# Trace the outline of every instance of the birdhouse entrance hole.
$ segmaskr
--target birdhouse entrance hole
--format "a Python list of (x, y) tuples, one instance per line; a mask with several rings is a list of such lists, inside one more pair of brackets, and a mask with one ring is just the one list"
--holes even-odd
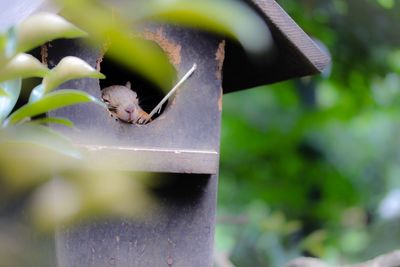
[[(154, 83), (150, 81), (138, 72), (117, 62), (106, 53), (101, 58), (99, 67), (101, 72), (106, 75), (106, 79), (100, 80), (100, 86), (101, 90), (110, 86), (118, 85), (125, 86), (128, 81), (131, 85), (131, 89), (136, 92), (140, 107), (149, 114), (155, 106), (156, 107), (165, 95), (162, 89)], [(156, 119), (164, 111), (168, 104), (167, 100), (163, 105), (160, 112), (155, 114), (152, 119)], [(157, 71), (156, 66), (154, 71)], [(175, 76), (173, 80), (177, 79)], [(154, 43), (156, 45), (161, 49), (158, 45)], [(173, 85), (171, 82), (171, 88)]]

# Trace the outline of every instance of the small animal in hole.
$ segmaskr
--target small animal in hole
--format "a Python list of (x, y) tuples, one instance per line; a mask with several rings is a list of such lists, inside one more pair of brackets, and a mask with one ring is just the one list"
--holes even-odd
[(128, 123), (137, 124), (143, 124), (151, 120), (148, 113), (145, 112), (139, 105), (139, 101), (136, 93), (131, 89), (131, 85), (129, 81), (128, 81), (125, 86), (119, 85), (115, 85), (107, 87), (102, 90), (102, 100), (106, 103), (107, 107), (110, 112), (111, 116), (116, 116), (120, 120)]

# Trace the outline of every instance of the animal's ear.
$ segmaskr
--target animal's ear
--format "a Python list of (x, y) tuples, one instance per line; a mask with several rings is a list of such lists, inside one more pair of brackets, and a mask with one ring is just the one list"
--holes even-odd
[(110, 101), (109, 95), (103, 92), (101, 96), (102, 100), (107, 103), (108, 102)]
[(131, 83), (128, 81), (127, 80), (125, 87), (126, 87), (130, 89), (131, 89)]

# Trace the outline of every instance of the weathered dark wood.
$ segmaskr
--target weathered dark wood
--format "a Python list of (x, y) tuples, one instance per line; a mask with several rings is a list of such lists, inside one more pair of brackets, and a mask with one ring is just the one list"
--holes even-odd
[[(193, 75), (178, 91), (174, 98), (170, 100), (164, 112), (157, 119), (145, 126), (139, 126), (120, 122), (110, 117), (107, 111), (95, 105), (78, 105), (51, 112), (50, 116), (59, 116), (71, 119), (75, 124), (75, 129), (58, 128), (75, 143), (87, 149), (88, 156), (95, 160), (111, 162), (114, 168), (121, 170), (179, 173), (191, 173), (193, 174), (173, 174), (175, 181), (169, 188), (161, 188), (157, 193), (158, 204), (155, 211), (149, 212), (143, 221), (123, 218), (105, 219), (95, 219), (75, 227), (67, 227), (59, 230), (56, 235), (58, 267), (91, 267), (114, 266), (124, 267), (149, 266), (213, 267), (213, 252), (220, 131), (222, 89), (221, 72), (223, 42), (217, 38), (196, 31), (169, 26), (153, 26), (145, 30), (144, 36), (170, 43), (170, 47), (181, 47), (171, 52), (179, 78), (195, 63), (198, 68)], [(56, 65), (61, 58), (68, 55), (79, 56), (94, 67), (100, 56), (100, 50), (93, 49), (80, 42), (67, 40), (53, 42), (48, 50), (48, 61), (50, 66)], [(99, 97), (100, 91), (99, 81), (91, 79), (82, 79), (65, 83), (61, 88), (77, 88)], [(109, 83), (130, 81), (135, 87), (135, 80), (130, 80), (131, 76), (124, 71), (116, 75), (125, 77), (108, 77)]]
[(217, 175), (174, 175), (174, 177), (163, 177), (163, 179), (176, 179), (168, 187), (159, 189), (157, 193), (160, 202), (155, 212), (148, 215), (143, 221), (130, 219), (117, 219), (99, 220), (71, 228), (60, 229), (57, 234), (57, 253), (58, 267), (129, 267), (146, 266), (203, 267), (213, 267), (213, 255)]
[(329, 56), (323, 52), (274, 0), (246, 0), (247, 3), (253, 7), (269, 26), (274, 42), (273, 50), (263, 55), (256, 56), (256, 59), (247, 54), (238, 43), (232, 41), (228, 41), (226, 47), (226, 57), (223, 70), (224, 74), (223, 87), (225, 93), (286, 80), (320, 73), (329, 64), (330, 60)]

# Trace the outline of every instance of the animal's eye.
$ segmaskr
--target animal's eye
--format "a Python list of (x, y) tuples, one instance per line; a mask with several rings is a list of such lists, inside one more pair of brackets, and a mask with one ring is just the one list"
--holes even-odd
[(117, 107), (115, 106), (109, 105), (109, 103), (107, 103), (107, 107), (109, 111), (113, 112), (117, 111)]
[(109, 104), (110, 103), (109, 100), (102, 98), (102, 100), (104, 103)]

